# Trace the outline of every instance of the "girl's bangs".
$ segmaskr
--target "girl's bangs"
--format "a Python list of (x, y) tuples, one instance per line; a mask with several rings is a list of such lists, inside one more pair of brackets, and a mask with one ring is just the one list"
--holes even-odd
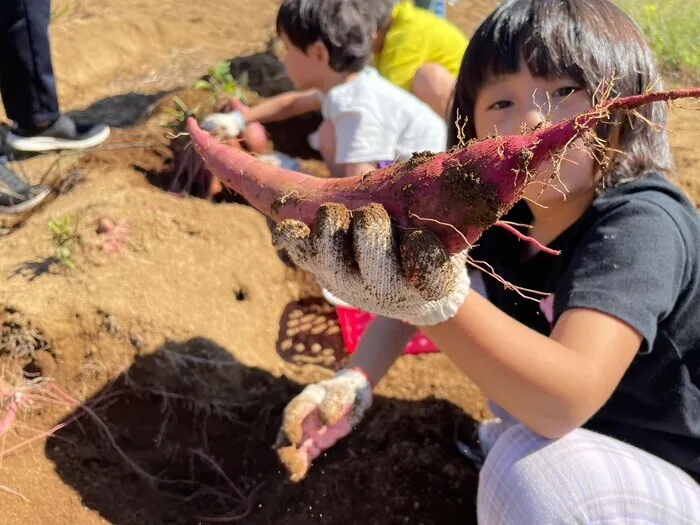
[(469, 65), (465, 78), (470, 79), (467, 86), (470, 97), (475, 98), (478, 92), (491, 77), (518, 73), (523, 61), (530, 72), (535, 77), (568, 77), (591, 88), (584, 72), (588, 69), (594, 68), (598, 62), (593, 54), (582, 49), (579, 42), (581, 29), (565, 9), (555, 17), (550, 12), (545, 17), (540, 15), (536, 2), (527, 3), (521, 2), (522, 9), (498, 9), (472, 38), (465, 60)]

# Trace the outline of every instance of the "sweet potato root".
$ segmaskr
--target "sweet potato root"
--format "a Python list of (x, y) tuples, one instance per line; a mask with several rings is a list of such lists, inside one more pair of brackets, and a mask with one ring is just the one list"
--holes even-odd
[[(196, 152), (190, 146), (190, 142), (185, 135), (177, 134), (171, 141), (169, 147), (173, 154), (173, 161), (167, 173), (169, 179), (168, 190), (172, 192), (187, 194), (197, 197), (211, 199), (222, 192), (223, 188), (219, 179), (213, 175)], [(231, 148), (238, 149), (242, 148), (250, 152), (258, 154), (264, 153), (268, 148), (268, 141), (265, 128), (259, 123), (253, 121), (239, 136), (224, 139), (218, 138), (222, 145)], [(214, 107), (212, 111), (219, 112), (240, 111), (245, 114), (249, 111), (248, 107), (235, 97), (227, 97)]]
[(293, 218), (312, 226), (318, 207), (327, 202), (338, 202), (353, 210), (370, 203), (381, 203), (400, 227), (428, 229), (438, 235), (449, 253), (456, 253), (474, 244), (484, 231), (491, 226), (521, 198), (523, 190), (533, 178), (540, 166), (609, 116), (612, 111), (634, 108), (649, 103), (689, 97), (700, 97), (700, 88), (664, 92), (651, 92), (606, 102), (573, 118), (525, 135), (497, 136), (478, 141), (472, 141), (464, 147), (438, 154), (422, 153), (405, 162), (374, 171), (363, 176), (341, 179), (321, 179), (268, 165), (258, 161), (250, 154), (221, 145), (208, 134), (200, 129), (194, 119), (188, 119), (187, 127), (195, 148), (213, 174), (239, 193), (255, 208), (276, 221)]

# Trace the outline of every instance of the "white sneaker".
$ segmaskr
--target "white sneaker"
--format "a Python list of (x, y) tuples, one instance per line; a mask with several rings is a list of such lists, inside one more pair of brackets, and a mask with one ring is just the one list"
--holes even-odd
[(15, 128), (10, 131), (6, 138), (7, 145), (15, 150), (26, 152), (43, 152), (61, 150), (80, 150), (95, 147), (106, 141), (110, 134), (110, 128), (104, 124), (88, 125), (77, 124), (71, 117), (62, 114), (52, 125), (41, 131), (37, 132)]
[(50, 188), (40, 185), (36, 185), (28, 188), (21, 193), (7, 192), (0, 188), (0, 214), (20, 214), (29, 211), (39, 205), (51, 192)]
[(0, 214), (17, 214), (27, 212), (34, 208), (50, 194), (51, 189), (41, 185), (35, 185), (31, 186), (24, 180), (15, 174), (8, 166), (6, 156), (0, 157)]

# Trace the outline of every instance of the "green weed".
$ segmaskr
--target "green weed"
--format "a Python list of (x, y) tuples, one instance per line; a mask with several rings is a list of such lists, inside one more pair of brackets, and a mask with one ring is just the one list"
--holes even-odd
[(238, 78), (234, 78), (230, 71), (230, 61), (222, 61), (209, 70), (208, 79), (200, 79), (195, 84), (195, 88), (205, 90), (211, 91), (214, 98), (218, 99), (222, 96), (232, 96), (241, 100), (245, 104), (249, 104), (248, 95), (250, 92), (248, 88), (248, 74), (244, 73)]
[(68, 215), (63, 217), (49, 220), (48, 225), (49, 230), (54, 248), (54, 260), (70, 270), (74, 270), (76, 267), (72, 259), (76, 248), (82, 244), (82, 236), (78, 233), (76, 222), (72, 216)]
[(654, 52), (660, 65), (664, 70), (677, 73), (688, 74), (696, 78), (700, 78), (700, 1), (694, 0), (616, 0), (617, 4), (624, 10), (640, 25)]

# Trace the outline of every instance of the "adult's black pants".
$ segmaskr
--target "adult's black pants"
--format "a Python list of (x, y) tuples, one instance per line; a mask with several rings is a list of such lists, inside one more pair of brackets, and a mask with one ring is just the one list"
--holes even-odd
[(48, 28), (51, 15), (50, 0), (0, 0), (0, 93), (7, 116), (22, 128), (31, 128), (41, 122), (55, 120), (60, 115), (52, 63)]

